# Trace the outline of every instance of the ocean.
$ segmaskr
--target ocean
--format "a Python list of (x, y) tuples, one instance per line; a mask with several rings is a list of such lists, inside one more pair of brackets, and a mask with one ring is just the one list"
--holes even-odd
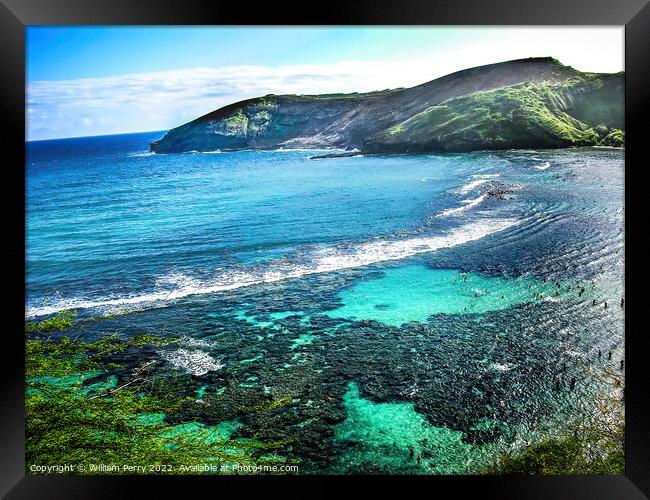
[[(147, 145), (162, 132), (27, 142), (26, 189), (26, 319), (40, 319), (65, 309), (76, 310), (80, 318), (104, 317), (87, 328), (86, 335), (109, 329), (125, 336), (147, 334), (181, 338), (180, 348), (152, 353), (198, 402), (191, 418), (201, 425), (226, 425), (233, 437), (292, 441), (291, 455), (307, 473), (391, 472), (396, 473), (476, 473), (497, 454), (515, 448), (583, 414), (603, 387), (592, 372), (615, 368), (624, 355), (624, 151), (612, 148), (593, 148), (352, 157), (309, 159), (323, 151), (289, 150), (151, 154)], [(258, 401), (281, 396), (287, 407), (263, 418), (241, 410), (240, 401)]]

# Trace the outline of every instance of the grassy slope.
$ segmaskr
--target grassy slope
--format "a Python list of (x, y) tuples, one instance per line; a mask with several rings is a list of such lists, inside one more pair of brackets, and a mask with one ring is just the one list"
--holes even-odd
[(622, 92), (622, 75), (615, 75), (604, 77), (586, 74), (559, 84), (537, 83), (524, 83), (472, 94), (448, 100), (438, 105), (433, 106), (401, 123), (370, 138), (365, 145), (367, 150), (374, 151), (397, 150), (424, 150), (465, 151), (479, 149), (497, 149), (521, 147), (562, 147), (604, 144), (616, 146), (622, 145), (623, 139)]
[[(26, 434), (25, 453), (27, 473), (31, 473), (30, 465), (82, 464), (87, 468), (65, 472), (72, 474), (94, 474), (89, 464), (125, 465), (149, 465), (155, 468), (138, 473), (159, 474), (193, 474), (202, 472), (191, 468), (196, 464), (216, 465), (218, 473), (223, 463), (260, 466), (289, 463), (272, 453), (284, 444), (230, 438), (224, 435), (218, 426), (209, 426), (199, 422), (187, 421), (174, 425), (166, 422), (165, 417), (185, 405), (196, 404), (193, 398), (181, 397), (173, 392), (173, 379), (153, 379), (154, 359), (134, 368), (131, 375), (119, 385), (100, 382), (103, 374), (114, 373), (121, 367), (112, 361), (112, 356), (127, 351), (142, 350), (145, 357), (148, 348), (176, 343), (176, 339), (142, 336), (122, 339), (116, 335), (105, 335), (94, 341), (80, 340), (84, 322), (75, 322), (75, 314), (65, 311), (39, 323), (26, 323), (25, 367), (26, 379), (25, 412)], [(275, 400), (255, 410), (260, 414), (274, 410), (283, 402)], [(122, 469), (111, 473), (130, 473)]]
[(582, 73), (551, 58), (532, 58), (467, 69), (408, 89), (396, 89), (365, 93), (306, 95), (268, 95), (231, 104), (169, 131), (165, 136), (150, 146), (156, 152), (202, 151), (218, 149), (273, 149), (280, 147), (358, 148), (368, 152), (451, 151), (534, 147), (547, 148), (600, 144), (618, 147), (623, 144), (623, 74), (611, 75)]

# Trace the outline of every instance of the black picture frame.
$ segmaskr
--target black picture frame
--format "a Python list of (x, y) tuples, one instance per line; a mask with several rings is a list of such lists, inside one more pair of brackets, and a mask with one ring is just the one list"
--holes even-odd
[(266, 493), (274, 487), (282, 494), (296, 486), (311, 489), (315, 481), (332, 492), (352, 480), (401, 493), (414, 480), (427, 496), (464, 498), (469, 493), (481, 498), (564, 499), (641, 499), (650, 494), (650, 394), (645, 383), (644, 329), (633, 326), (640, 313), (642, 296), (629, 292), (638, 276), (626, 275), (626, 471), (625, 476), (534, 476), (320, 477), (147, 477), (101, 476), (89, 477), (24, 475), (24, 339), (21, 334), (24, 317), (24, 248), (25, 26), (36, 25), (358, 25), (625, 25), (626, 119), (626, 252), (626, 268), (641, 269), (644, 243), (633, 244), (644, 236), (630, 228), (634, 217), (643, 217), (643, 197), (632, 194), (644, 188), (637, 179), (647, 167), (642, 155), (643, 125), (650, 110), (650, 71), (647, 58), (650, 53), (650, 5), (644, 0), (462, 0), (443, 2), (416, 0), (359, 0), (352, 2), (333, 0), (322, 4), (274, 3), (256, 5), (218, 0), (0, 0), (0, 20), (3, 142), (3, 196), (5, 220), (6, 280), (5, 317), (0, 384), (0, 494), (10, 499), (29, 498), (101, 499), (140, 496), (143, 487), (149, 497), (167, 494), (186, 494), (199, 483), (214, 495), (234, 495), (252, 487)]

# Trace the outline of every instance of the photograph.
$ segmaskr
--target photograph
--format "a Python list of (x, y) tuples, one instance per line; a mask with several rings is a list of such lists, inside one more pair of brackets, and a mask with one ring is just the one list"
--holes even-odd
[(25, 248), (24, 371), (25, 475), (293, 475), (306, 476), (399, 475), (404, 476), (625, 475), (625, 165), (626, 121), (625, 26), (593, 25), (412, 25), (279, 26), (265, 25), (29, 25), (25, 27)]

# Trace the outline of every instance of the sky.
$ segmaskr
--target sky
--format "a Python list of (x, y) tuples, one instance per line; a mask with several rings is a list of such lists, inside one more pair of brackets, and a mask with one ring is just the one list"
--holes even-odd
[(27, 28), (27, 97), (26, 101), (27, 140), (32, 140), (166, 130), (233, 102), (266, 94), (360, 92), (417, 85), (465, 68), (528, 57), (551, 56), (581, 71), (600, 72), (618, 72), (624, 69), (624, 27), (232, 27), (44, 26)]

